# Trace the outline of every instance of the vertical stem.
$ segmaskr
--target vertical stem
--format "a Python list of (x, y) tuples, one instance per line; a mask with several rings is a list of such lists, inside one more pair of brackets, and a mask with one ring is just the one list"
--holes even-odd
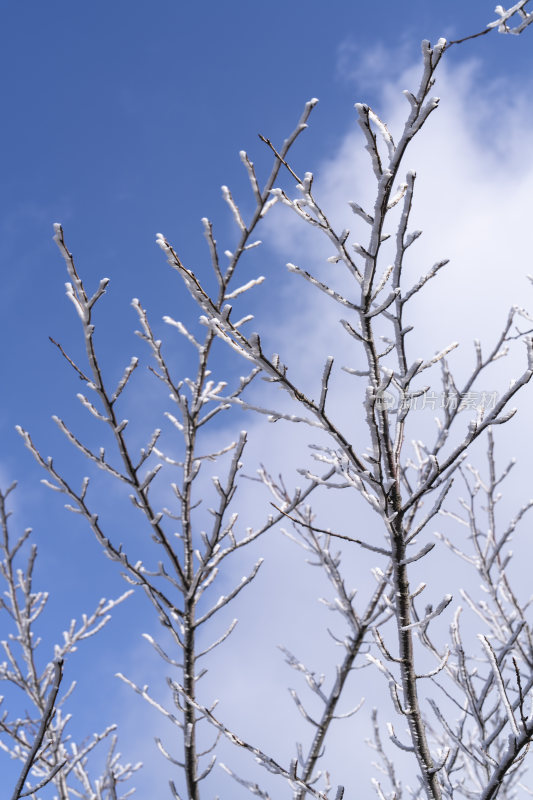
[[(346, 654), (342, 664), (339, 668), (338, 677), (330, 694), (308, 754), (301, 778), (304, 783), (308, 783), (312, 778), (314, 769), (323, 749), (324, 742), (347, 678), (351, 671), (355, 659), (359, 654), (377, 605), (383, 594), (387, 585), (384, 579), (375, 591), (369, 603), (363, 620), (349, 650)], [(296, 800), (304, 800), (305, 791), (301, 790), (295, 794)]]
[[(425, 789), (429, 800), (441, 800), (441, 789), (427, 740), (426, 731), (418, 700), (412, 630), (408, 627), (411, 623), (411, 600), (408, 573), (406, 563), (406, 534), (403, 523), (402, 500), (399, 482), (400, 470), (399, 457), (401, 442), (397, 444), (396, 452), (393, 445), (389, 415), (386, 409), (374, 408), (368, 423), (374, 427), (374, 436), (379, 448), (380, 478), (382, 485), (383, 514), (390, 531), (396, 611), (395, 618), (398, 634), (401, 678), (403, 691), (404, 711), (407, 717), (413, 748), (422, 773)], [(380, 382), (380, 367), (371, 320), (362, 313), (361, 318), (371, 387), (376, 391)], [(388, 522), (393, 514), (393, 520)]]
[(185, 771), (189, 800), (200, 800), (197, 770), (198, 761), (196, 743), (196, 714), (195, 709), (188, 699), (195, 700), (195, 650), (194, 601), (186, 602), (185, 611), (184, 660), (184, 687), (186, 694), (184, 713), (184, 755)]
[[(194, 577), (192, 519), (192, 485), (194, 478), (194, 454), (196, 438), (196, 416), (193, 402), (193, 414), (187, 409), (184, 413), (184, 431), (186, 447), (186, 456), (184, 466), (182, 501), (182, 531), (184, 546), (185, 595), (184, 600), (184, 654), (183, 681), (186, 694), (184, 702), (184, 755), (185, 771), (189, 800), (199, 800), (199, 793), (197, 769), (198, 763), (196, 744), (196, 711), (188, 699), (195, 700), (195, 596), (190, 590)], [(200, 368), (195, 387), (197, 394), (203, 382), (203, 370)]]
[(412, 629), (406, 627), (411, 624), (410, 604), (411, 606), (409, 581), (405, 559), (406, 552), (404, 531), (400, 515), (393, 522), (393, 576), (395, 587), (396, 620), (398, 633), (401, 675), (403, 691), (404, 712), (407, 718), (415, 754), (424, 778), (424, 784), (429, 800), (440, 800), (442, 795), (434, 764), (427, 740), (426, 731), (421, 712), (418, 698), (415, 668)]
[(41, 723), (32, 747), (29, 752), (14, 790), (11, 800), (18, 800), (23, 789), (26, 780), (30, 770), (33, 765), (53, 715), (55, 702), (62, 678), (63, 659), (57, 659), (54, 663), (54, 679), (43, 714), (42, 713)]

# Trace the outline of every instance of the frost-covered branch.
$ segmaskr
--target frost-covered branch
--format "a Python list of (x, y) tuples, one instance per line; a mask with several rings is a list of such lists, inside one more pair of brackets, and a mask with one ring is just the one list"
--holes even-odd
[[(87, 390), (77, 396), (110, 445), (87, 443), (64, 419), (55, 418), (60, 430), (88, 462), (127, 490), (134, 507), (144, 518), (145, 529), (158, 554), (149, 565), (143, 551), (133, 554), (131, 544), (118, 542), (94, 509), (89, 477), (85, 478), (80, 489), (54, 465), (53, 459), (43, 457), (26, 429), (17, 428), (29, 450), (48, 474), (45, 484), (68, 498), (67, 508), (85, 518), (108, 557), (120, 564), (127, 582), (143, 588), (179, 654), (179, 658), (150, 637), (158, 653), (174, 671), (169, 680), (182, 680), (185, 694), (181, 699), (173, 693), (183, 733), (183, 765), (189, 800), (199, 800), (199, 782), (207, 774), (201, 767), (197, 744), (197, 724), (199, 720), (194, 703), (198, 682), (206, 670), (197, 670), (197, 661), (226, 640), (234, 625), (222, 636), (214, 637), (210, 645), (197, 649), (197, 632), (253, 580), (260, 566), (261, 559), (242, 581), (224, 591), (217, 601), (212, 596), (223, 561), (276, 525), (283, 515), (267, 513), (258, 527), (242, 529), (235, 499), (247, 436), (243, 430), (234, 441), (207, 452), (203, 448), (203, 428), (238, 400), (259, 372), (255, 368), (232, 387), (212, 379), (212, 352), (217, 333), (210, 329), (197, 331), (168, 315), (163, 320), (191, 345), (194, 378), (175, 377), (161, 340), (155, 336), (146, 311), (136, 298), (132, 303), (139, 321), (138, 335), (148, 347), (154, 366), (149, 368), (168, 394), (172, 408), (166, 412), (167, 424), (157, 421), (138, 456), (132, 447), (139, 423), (119, 417), (119, 408), (134, 385), (134, 371), (138, 373), (139, 357), (132, 357), (117, 383), (107, 380), (95, 341), (94, 309), (107, 289), (108, 279), (102, 280), (94, 294), (88, 292), (66, 245), (62, 227), (56, 223), (54, 236), (68, 270), (67, 295), (77, 312), (83, 335), (85, 362), (71, 356), (54, 340), (55, 345)], [(210, 221), (203, 221), (217, 287), (216, 310), (224, 316), (227, 300), (238, 300), (263, 282), (263, 277), (231, 284), (238, 262), (260, 243), (251, 236), (272, 203), (271, 190), (290, 148), (305, 127), (316, 100), (308, 102), (296, 127), (277, 154), (270, 175), (260, 190), (254, 166), (243, 152), (241, 156), (251, 182), (256, 206), (249, 219), (242, 213), (230, 190), (224, 186), (223, 194), (238, 227), (240, 239), (227, 268), (223, 271)], [(202, 465), (217, 462), (225, 472), (225, 478), (212, 477), (215, 503), (206, 516), (197, 498), (204, 493)], [(318, 485), (312, 480), (291, 498), (286, 510), (291, 511)], [(170, 488), (170, 508), (157, 501), (165, 480)], [(178, 520), (179, 532), (172, 530)]]
[[(9, 618), (11, 629), (2, 644), (6, 660), (0, 664), (0, 677), (25, 696), (23, 716), (13, 716), (13, 708), (6, 708), (0, 720), (0, 732), (6, 739), (0, 739), (0, 749), (11, 757), (23, 762), (23, 767), (12, 794), (12, 800), (28, 796), (37, 797), (36, 793), (49, 784), (53, 785), (62, 800), (78, 797), (90, 798), (80, 792), (80, 776), (78, 765), (82, 758), (84, 774), (88, 782), (95, 782), (87, 768), (87, 756), (93, 748), (113, 731), (115, 726), (111, 726), (102, 734), (95, 735), (90, 745), (78, 746), (65, 728), (71, 715), (63, 712), (64, 705), (74, 688), (75, 683), (59, 698), (66, 656), (76, 651), (79, 642), (97, 633), (110, 619), (110, 611), (131, 593), (126, 593), (116, 600), (100, 602), (92, 615), (84, 615), (80, 625), (73, 619), (63, 635), (63, 643), (54, 645), (52, 659), (46, 663), (42, 659), (38, 650), (40, 639), (34, 629), (47, 605), (48, 593), (33, 590), (33, 575), (37, 553), (36, 544), (31, 545), (25, 568), (18, 565), (32, 531), (28, 529), (15, 540), (11, 537), (6, 501), (16, 484), (0, 492), (0, 521), (2, 529), (0, 575), (4, 588), (0, 606), (0, 613)], [(114, 762), (118, 784), (128, 780), (139, 766), (122, 765), (117, 757)], [(119, 797), (108, 792), (100, 797), (111, 800)], [(95, 780), (104, 788), (105, 774)], [(26, 711), (28, 701), (35, 712)]]

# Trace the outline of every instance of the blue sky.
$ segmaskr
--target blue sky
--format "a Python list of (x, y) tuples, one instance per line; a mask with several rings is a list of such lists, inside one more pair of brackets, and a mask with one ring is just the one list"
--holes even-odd
[[(345, 190), (360, 198), (369, 190), (362, 184), (346, 188), (364, 157), (355, 124), (354, 101), (375, 103), (396, 122), (400, 118), (399, 79), (415, 79), (421, 39), (453, 38), (480, 30), (492, 19), (492, 3), (411, 1), (407, 3), (287, 2), (182, 3), (178, 2), (0, 3), (2, 112), (0, 168), (0, 267), (4, 281), (0, 301), (0, 355), (3, 376), (0, 472), (2, 484), (18, 479), (15, 526), (33, 525), (41, 558), (40, 575), (50, 592), (49, 636), (57, 636), (72, 616), (91, 609), (102, 595), (113, 596), (123, 592), (115, 567), (102, 557), (90, 533), (39, 485), (41, 474), (13, 430), (16, 423), (29, 429), (45, 454), (56, 454), (68, 471), (71, 455), (50, 419), (53, 412), (85, 425), (73, 395), (80, 389), (48, 339), (49, 334), (74, 351), (81, 345), (73, 309), (64, 296), (65, 268), (52, 238), (52, 223), (60, 221), (79, 268), (91, 287), (104, 275), (112, 279), (100, 321), (105, 365), (116, 370), (142, 348), (131, 332), (137, 326), (130, 298), (139, 297), (156, 325), (164, 313), (195, 319), (195, 313), (155, 243), (155, 232), (162, 231), (199, 275), (208, 267), (200, 217), (214, 219), (219, 240), (233, 237), (230, 219), (221, 203), (220, 184), (226, 184), (245, 199), (247, 182), (237, 154), (244, 147), (260, 170), (271, 162), (256, 134), (260, 132), (278, 143), (294, 126), (307, 99), (321, 99), (294, 151), (294, 168), (321, 173), (323, 195), (341, 217)], [(528, 30), (521, 38), (490, 35), (450, 52), (441, 88), (443, 111), (416, 154), (421, 173), (420, 227), (426, 229), (428, 258), (457, 255), (449, 289), (432, 297), (438, 308), (446, 296), (458, 312), (432, 317), (431, 337), (447, 336), (452, 321), (469, 337), (474, 323), (504, 318), (508, 302), (526, 302), (528, 261), (527, 209), (532, 183), (530, 165), (523, 162), (532, 115), (526, 101), (533, 82), (531, 36)], [(81, 726), (89, 732), (108, 723), (110, 699), (116, 698), (116, 720), (126, 724), (125, 740), (138, 759), (144, 747), (134, 733), (140, 723), (158, 728), (122, 687), (116, 688), (111, 675), (121, 669), (143, 682), (142, 672), (157, 668), (138, 636), (154, 625), (141, 597), (116, 611), (116, 623), (72, 658), (72, 669), (79, 670)], [(267, 226), (268, 244), (254, 269), (279, 275), (295, 244), (302, 258), (313, 254), (291, 222)], [(263, 706), (284, 707), (268, 693), (292, 678), (276, 654), (265, 670)], [(147, 744), (145, 777), (139, 780), (139, 797), (149, 797), (160, 763)], [(258, 310), (259, 319), (268, 325), (274, 300), (288, 296), (267, 282)], [(223, 688), (237, 692), (231, 670), (247, 640), (244, 632), (225, 662)], [(454, 293), (460, 279), (463, 296), (490, 310), (469, 316)], [(497, 279), (503, 259), (520, 265), (502, 286)], [(299, 557), (282, 544), (287, 579)], [(473, 241), (479, 272), (460, 257)], [(260, 431), (249, 460), (259, 460), (266, 437)], [(309, 585), (301, 590), (299, 609), (317, 592)], [(306, 353), (294, 347), (302, 375), (307, 369)], [(447, 180), (455, 163), (459, 198)], [(100, 500), (112, 520), (113, 497)], [(249, 703), (256, 699), (253, 684), (244, 691)], [(100, 699), (94, 692), (95, 675), (101, 683)], [(248, 717), (235, 721), (254, 730)], [(421, 308), (419, 322), (428, 321), (428, 312)], [(462, 232), (465, 219), (473, 219), (471, 228)], [(260, 657), (273, 645), (268, 636)]]

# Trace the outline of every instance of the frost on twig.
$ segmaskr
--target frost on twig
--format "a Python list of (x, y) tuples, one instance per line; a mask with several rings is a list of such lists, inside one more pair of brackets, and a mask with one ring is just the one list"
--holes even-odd
[[(452, 652), (443, 672), (450, 684), (446, 694), (463, 695), (463, 711), (453, 728), (435, 704), (433, 709), (446, 734), (450, 750), (448, 765), (444, 768), (453, 783), (452, 764), (456, 771), (470, 769), (481, 798), (495, 798), (501, 790), (509, 797), (523, 778), (526, 768), (523, 759), (533, 736), (533, 725), (524, 700), (533, 686), (531, 647), (533, 636), (527, 613), (531, 600), (521, 601), (510, 579), (512, 552), (508, 549), (521, 521), (533, 507), (533, 499), (524, 504), (507, 524), (498, 524), (501, 485), (514, 467), (514, 460), (498, 473), (493, 432), (488, 429), (487, 468), (483, 471), (469, 464), (460, 470), (466, 497), (461, 499), (459, 512), (441, 509), (440, 513), (468, 530), (470, 546), (460, 545), (439, 533), (438, 538), (458, 557), (476, 571), (484, 590), (479, 600), (463, 589), (462, 596), (467, 608), (482, 627), (478, 635), (482, 648), (475, 655), (470, 643), (464, 641), (461, 620), (464, 610), (458, 607), (451, 626)], [(442, 654), (424, 630), (420, 641), (438, 658)]]
[[(35, 544), (31, 545), (25, 566), (19, 566), (32, 530), (28, 529), (16, 539), (12, 538), (6, 501), (14, 487), (14, 483), (6, 492), (0, 491), (0, 521), (2, 532), (0, 547), (0, 577), (3, 587), (0, 609), (6, 623), (8, 617), (11, 629), (2, 643), (5, 660), (0, 665), (0, 680), (7, 682), (25, 695), (25, 711), (14, 716), (12, 707), (4, 708), (0, 721), (0, 749), (24, 764), (12, 793), (12, 800), (28, 796), (34, 797), (36, 792), (51, 783), (63, 798), (89, 796), (79, 794), (80, 784), (105, 786), (109, 781), (109, 771), (95, 779), (87, 768), (88, 755), (97, 744), (112, 733), (114, 726), (81, 745), (77, 745), (65, 728), (71, 715), (63, 710), (75, 684), (59, 697), (67, 657), (76, 650), (79, 642), (97, 633), (110, 619), (110, 611), (129, 596), (130, 592), (113, 601), (101, 600), (93, 614), (84, 616), (81, 624), (73, 620), (63, 635), (63, 643), (54, 645), (51, 661), (43, 662), (39, 648), (40, 641), (35, 632), (36, 624), (47, 605), (48, 593), (34, 590), (33, 581), (37, 549)], [(139, 766), (121, 765), (118, 754), (107, 765), (114, 770), (116, 785), (128, 781)]]

